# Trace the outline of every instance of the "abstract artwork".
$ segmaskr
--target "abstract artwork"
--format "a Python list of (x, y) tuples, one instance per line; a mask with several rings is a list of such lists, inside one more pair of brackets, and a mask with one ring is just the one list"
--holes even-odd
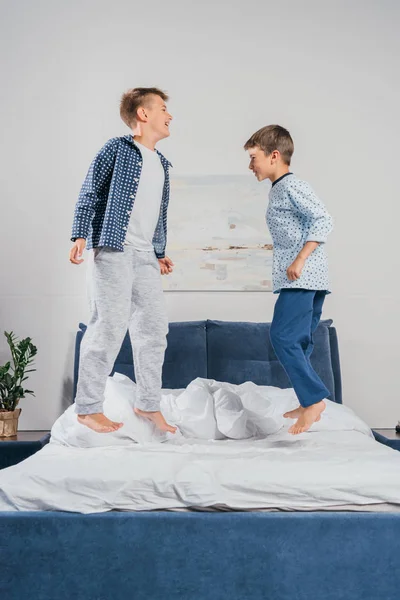
[(269, 183), (259, 183), (252, 175), (228, 176), (215, 176), (172, 177), (171, 182), (171, 197), (168, 218), (168, 235), (167, 254), (175, 264), (174, 272), (163, 279), (164, 289), (170, 291), (272, 291), (272, 243), (265, 221), (265, 214), (268, 202)]

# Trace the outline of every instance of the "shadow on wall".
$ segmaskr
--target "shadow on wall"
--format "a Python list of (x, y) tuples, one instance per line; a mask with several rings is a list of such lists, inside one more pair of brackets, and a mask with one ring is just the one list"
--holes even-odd
[(69, 336), (68, 347), (64, 369), (64, 375), (62, 380), (61, 399), (60, 414), (66, 410), (73, 402), (73, 368), (75, 345), (75, 333), (71, 333)]

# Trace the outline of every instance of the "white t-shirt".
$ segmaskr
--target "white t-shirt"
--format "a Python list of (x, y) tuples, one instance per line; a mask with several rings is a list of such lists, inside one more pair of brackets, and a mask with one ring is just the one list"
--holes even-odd
[(152, 242), (159, 217), (163, 192), (165, 177), (164, 169), (157, 153), (142, 145), (135, 141), (142, 155), (142, 170), (125, 240), (125, 244), (141, 251), (155, 251)]

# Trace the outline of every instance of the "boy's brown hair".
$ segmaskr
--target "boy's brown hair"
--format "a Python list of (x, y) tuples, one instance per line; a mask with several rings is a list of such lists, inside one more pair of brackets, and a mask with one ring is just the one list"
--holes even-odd
[(120, 115), (125, 124), (130, 127), (136, 123), (137, 117), (137, 111), (140, 106), (149, 106), (151, 98), (148, 96), (155, 95), (160, 96), (165, 103), (169, 100), (168, 95), (160, 89), (153, 87), (155, 88), (137, 88), (131, 89), (124, 93), (121, 99), (120, 106)]
[(288, 130), (278, 125), (268, 125), (270, 126), (263, 127), (251, 136), (244, 146), (244, 150), (257, 146), (264, 151), (267, 156), (271, 154), (275, 150), (279, 151), (285, 164), (290, 165), (291, 160), (294, 150), (294, 144), (292, 139)]

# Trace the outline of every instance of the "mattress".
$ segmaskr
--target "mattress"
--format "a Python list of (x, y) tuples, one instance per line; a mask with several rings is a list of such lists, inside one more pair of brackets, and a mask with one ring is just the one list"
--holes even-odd
[[(327, 401), (327, 408), (320, 421), (307, 432), (297, 436), (287, 433), (292, 420), (283, 419), (283, 412), (297, 405), (293, 390), (281, 390), (249, 384), (238, 386), (207, 380), (197, 380), (185, 390), (163, 391), (163, 411), (179, 428), (178, 434), (160, 438), (149, 429), (147, 440), (135, 441), (144, 432), (129, 426), (127, 415), (133, 413), (130, 403), (115, 394), (116, 387), (128, 389), (131, 384), (119, 379), (110, 382), (108, 401), (126, 424), (117, 434), (95, 434), (77, 423), (72, 406), (54, 425), (50, 444), (23, 462), (0, 472), (0, 511), (39, 511), (54, 510), (87, 513), (114, 511), (179, 510), (356, 510), (397, 511), (400, 507), (400, 453), (376, 442), (368, 426), (348, 408)], [(88, 444), (91, 439), (96, 439), (97, 447)]]

